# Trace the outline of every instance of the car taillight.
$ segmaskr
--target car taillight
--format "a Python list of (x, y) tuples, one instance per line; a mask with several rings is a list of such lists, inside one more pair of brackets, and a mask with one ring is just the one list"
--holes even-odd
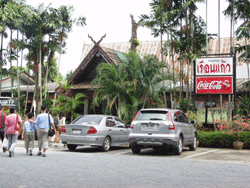
[(173, 121), (172, 118), (171, 112), (168, 112), (169, 126), (169, 130), (175, 130), (175, 126)]
[(97, 133), (97, 131), (95, 127), (91, 126), (87, 134), (93, 134)]
[(65, 132), (66, 134), (66, 131), (65, 126), (62, 126), (61, 128), (61, 132)]
[(133, 122), (130, 127), (130, 129), (133, 129), (134, 125), (133, 126)]

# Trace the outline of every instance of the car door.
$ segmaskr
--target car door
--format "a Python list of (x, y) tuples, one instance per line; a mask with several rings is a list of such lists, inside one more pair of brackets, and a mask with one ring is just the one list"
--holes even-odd
[(106, 120), (106, 127), (108, 131), (108, 133), (111, 138), (111, 143), (112, 145), (117, 143), (119, 140), (120, 131), (118, 128), (117, 130), (116, 123), (113, 117), (107, 117)]
[(175, 126), (176, 124), (176, 129), (180, 129), (180, 132), (182, 132), (184, 136), (184, 140), (182, 141), (186, 142), (188, 135), (188, 131), (187, 133), (188, 129), (188, 125), (184, 123), (186, 122), (184, 120), (182, 114), (182, 112), (181, 111), (177, 111), (176, 113), (175, 111), (174, 117), (174, 121), (176, 121)]
[(180, 115), (180, 119), (182, 123), (182, 124), (185, 128), (184, 135), (185, 140), (183, 141), (186, 143), (191, 141), (192, 134), (191, 129), (191, 125), (188, 118), (186, 116), (182, 111)]
[(120, 138), (119, 142), (122, 143), (128, 143), (128, 141), (129, 129), (127, 128), (125, 128), (125, 123), (121, 122), (123, 121), (118, 118), (116, 117), (115, 116), (116, 126), (120, 131)]
[(193, 140), (193, 127), (188, 118), (185, 114), (186, 113), (182, 113), (183, 118), (185, 123), (185, 124), (189, 125), (187, 127), (187, 138), (188, 142), (192, 142)]

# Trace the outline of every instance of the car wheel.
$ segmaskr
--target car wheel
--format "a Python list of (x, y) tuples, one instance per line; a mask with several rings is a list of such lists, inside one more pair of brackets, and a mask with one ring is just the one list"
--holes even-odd
[(174, 153), (177, 155), (181, 155), (182, 151), (182, 145), (183, 147), (182, 141), (182, 137), (180, 136), (178, 140), (178, 144), (176, 148), (174, 148)]
[(111, 146), (111, 142), (109, 137), (106, 137), (103, 142), (103, 144), (101, 148), (101, 150), (105, 152), (109, 151)]
[(194, 136), (192, 145), (189, 146), (189, 148), (191, 151), (195, 151), (197, 147), (197, 138), (196, 133)]
[(67, 148), (71, 151), (75, 151), (77, 146), (78, 145), (68, 144), (67, 143)]
[(139, 154), (141, 150), (141, 147), (137, 145), (132, 145), (131, 148), (133, 153), (135, 154)]

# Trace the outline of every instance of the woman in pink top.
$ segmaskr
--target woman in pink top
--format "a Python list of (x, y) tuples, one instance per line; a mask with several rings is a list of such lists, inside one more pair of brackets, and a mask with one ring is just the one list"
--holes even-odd
[(21, 131), (22, 125), (22, 121), (19, 115), (17, 114), (16, 113), (16, 109), (14, 108), (10, 108), (10, 115), (7, 116), (5, 122), (5, 136), (7, 135), (8, 140), (9, 156), (10, 157), (12, 157), (14, 155), (14, 151), (17, 143), (17, 139), (19, 134), (19, 132), (20, 131), (16, 130), (16, 126), (18, 123)]
[(60, 111), (59, 113), (58, 122), (58, 127), (55, 134), (55, 141), (54, 139), (55, 143), (55, 147), (58, 147), (58, 144), (60, 140), (60, 137), (62, 126), (65, 126), (65, 121), (66, 119), (64, 111)]

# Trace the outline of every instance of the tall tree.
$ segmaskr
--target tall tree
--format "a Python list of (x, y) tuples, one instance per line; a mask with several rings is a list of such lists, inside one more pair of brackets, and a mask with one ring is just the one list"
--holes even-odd
[(164, 64), (155, 57), (153, 56), (146, 56), (141, 59), (139, 55), (135, 52), (129, 52), (126, 59), (123, 63), (117, 65), (104, 63), (99, 65), (97, 68), (97, 77), (93, 80), (92, 84), (98, 86), (94, 93), (93, 105), (96, 106), (102, 105), (106, 106), (104, 113), (110, 114), (115, 112), (111, 111), (114, 109), (120, 118), (121, 118), (126, 122), (130, 122), (139, 108), (148, 107), (155, 103), (157, 106), (161, 106), (162, 98), (162, 93), (166, 91), (163, 85), (163, 81), (168, 80), (171, 75), (164, 74), (163, 76), (161, 71)]

